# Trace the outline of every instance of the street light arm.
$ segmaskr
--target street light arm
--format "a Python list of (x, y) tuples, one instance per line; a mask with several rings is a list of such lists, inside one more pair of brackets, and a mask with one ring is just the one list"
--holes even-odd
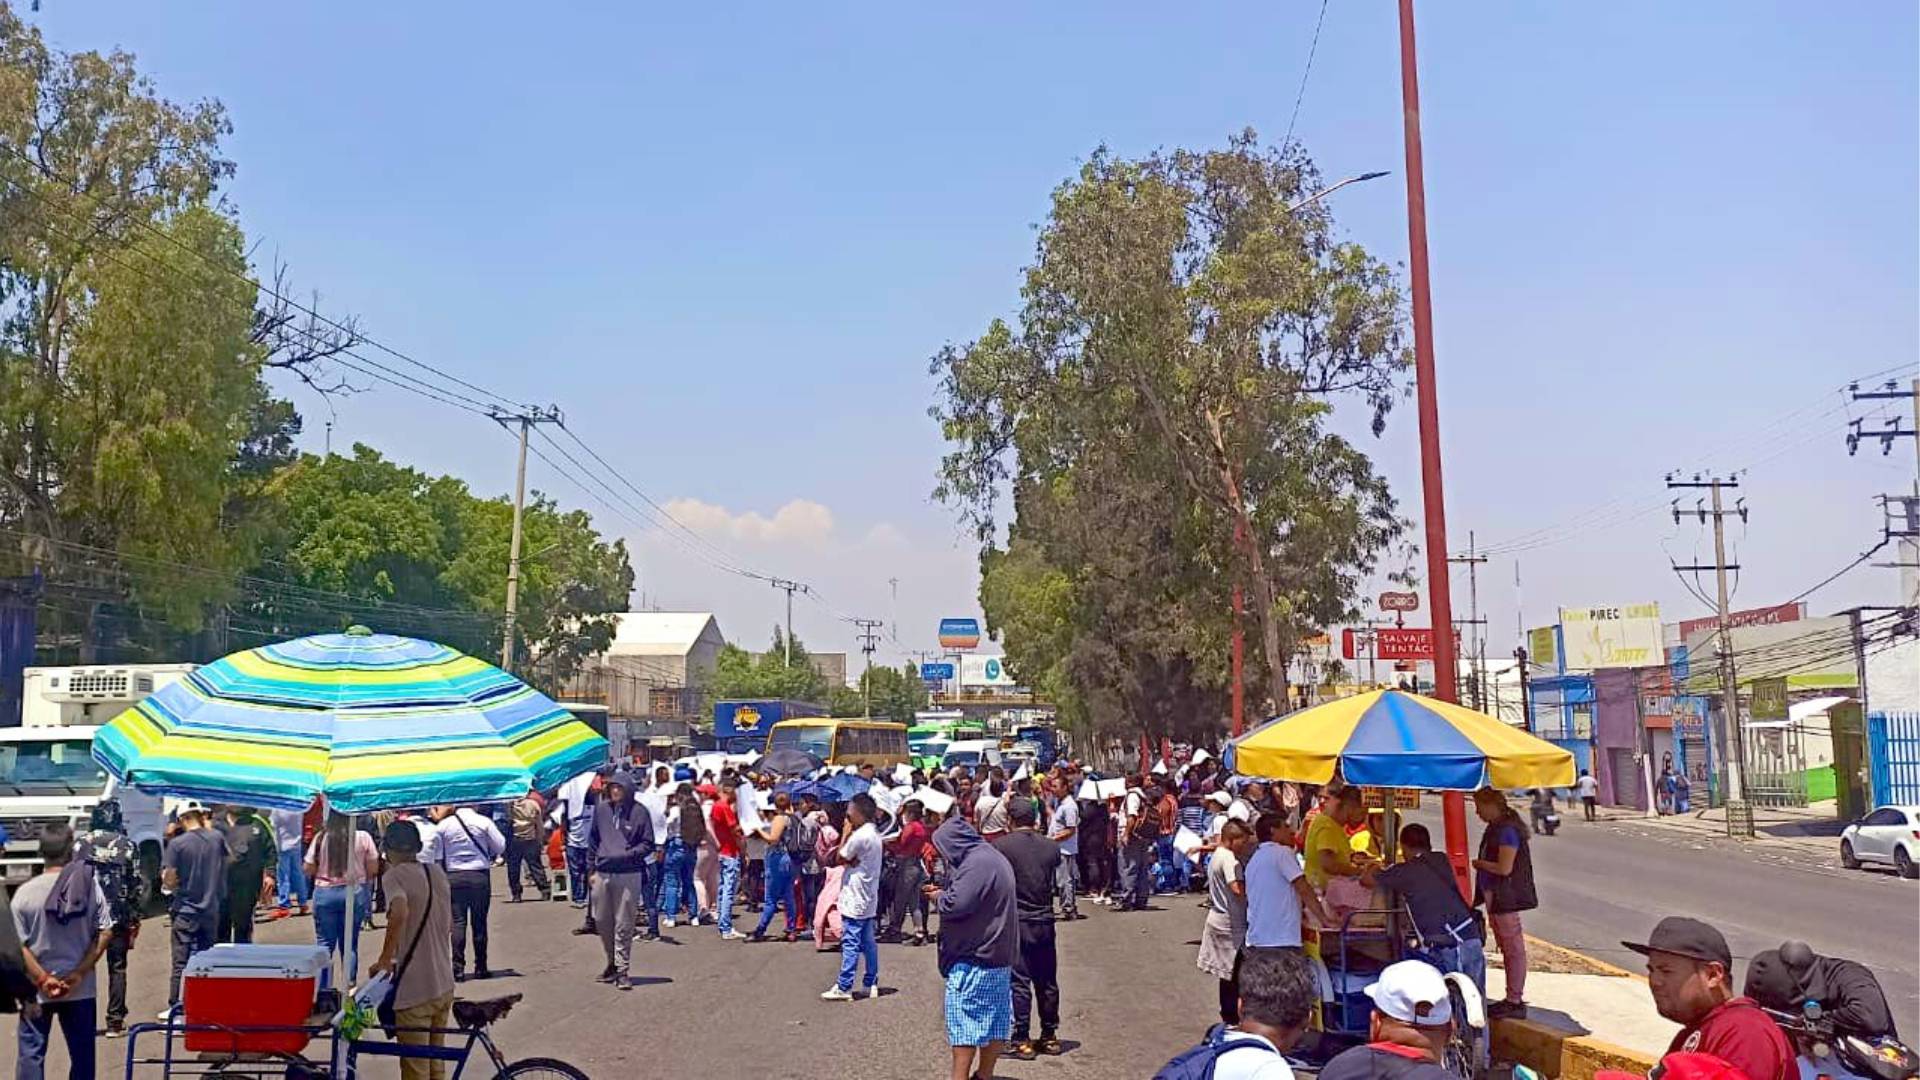
[(1287, 208), (1287, 213), (1291, 214), (1296, 213), (1316, 203), (1335, 192), (1349, 185), (1389, 176), (1390, 172), (1384, 170), (1364, 173), (1341, 180), (1310, 195)]

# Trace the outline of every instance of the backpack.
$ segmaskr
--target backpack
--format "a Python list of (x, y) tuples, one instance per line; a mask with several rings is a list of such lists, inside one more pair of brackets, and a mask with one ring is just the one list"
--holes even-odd
[(796, 862), (804, 862), (813, 854), (817, 835), (817, 827), (802, 814), (794, 813), (789, 815), (788, 825), (782, 837), (783, 847)]
[(1140, 797), (1141, 812), (1132, 818), (1129, 823), (1129, 840), (1156, 842), (1161, 836), (1160, 820), (1157, 805), (1148, 801), (1143, 792)]
[(679, 824), (680, 838), (684, 845), (690, 849), (698, 848), (707, 838), (707, 829), (703, 807), (698, 802), (682, 803)]
[(1216, 1024), (1210, 1029), (1201, 1043), (1177, 1055), (1153, 1075), (1153, 1080), (1212, 1080), (1219, 1058), (1228, 1052), (1252, 1049), (1279, 1056), (1267, 1043), (1254, 1040), (1228, 1040), (1224, 1038), (1225, 1024)]

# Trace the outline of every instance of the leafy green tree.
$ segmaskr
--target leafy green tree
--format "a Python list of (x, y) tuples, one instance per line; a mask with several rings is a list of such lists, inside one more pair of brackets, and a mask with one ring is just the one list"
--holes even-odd
[[(1365, 453), (1324, 428), (1331, 397), (1357, 395), (1380, 430), (1401, 388), (1406, 362), (1399, 289), (1390, 270), (1354, 244), (1336, 241), (1327, 206), (1304, 201), (1320, 181), (1305, 155), (1263, 149), (1249, 132), (1220, 150), (1121, 159), (1101, 150), (1055, 194), (1015, 323), (995, 320), (975, 342), (942, 350), (931, 363), (941, 391), (934, 413), (951, 445), (935, 493), (959, 507), (984, 544), (982, 598), (1023, 679), (1071, 685), (1071, 706), (1089, 715), (1126, 717), (1135, 726), (1165, 725), (1170, 708), (1207, 720), (1224, 683), (1232, 584), (1243, 584), (1259, 646), (1255, 665), (1275, 705), (1286, 701), (1286, 661), (1301, 635), (1351, 612), (1359, 584), (1404, 526)], [(1009, 490), (1015, 500), (1010, 547), (997, 552), (998, 500)]]
[(786, 661), (786, 640), (780, 627), (775, 626), (768, 651), (757, 655), (730, 644), (723, 647), (717, 657), (707, 690), (712, 701), (745, 698), (771, 698), (801, 701), (830, 706), (834, 703), (828, 698), (831, 691), (813, 664), (804, 644), (796, 634), (793, 638), (791, 664)]
[(927, 708), (928, 695), (916, 668), (910, 663), (898, 668), (883, 666), (873, 667), (862, 673), (859, 687), (836, 687), (831, 692), (831, 712), (835, 717), (854, 717), (866, 715), (912, 724), (915, 712)]

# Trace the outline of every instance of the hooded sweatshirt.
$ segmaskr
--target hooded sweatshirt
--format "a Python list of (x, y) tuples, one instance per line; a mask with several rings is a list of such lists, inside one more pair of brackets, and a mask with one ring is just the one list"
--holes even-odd
[(608, 779), (607, 787), (620, 786), (628, 796), (617, 805), (604, 797), (593, 806), (588, 845), (595, 871), (611, 873), (639, 872), (653, 853), (654, 844), (651, 813), (632, 798), (633, 780), (629, 774), (621, 772)]
[(949, 880), (939, 895), (938, 911), (941, 916), (938, 963), (944, 977), (957, 962), (987, 968), (1012, 967), (1017, 949), (1016, 884), (1012, 866), (965, 819), (956, 816), (943, 823), (934, 834), (933, 843), (948, 867)]

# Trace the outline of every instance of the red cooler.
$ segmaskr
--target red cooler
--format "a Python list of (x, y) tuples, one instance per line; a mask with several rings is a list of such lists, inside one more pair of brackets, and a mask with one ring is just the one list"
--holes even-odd
[[(307, 1024), (315, 1006), (317, 990), (330, 958), (327, 951), (317, 946), (248, 944), (221, 944), (193, 955), (184, 969), (181, 989), (186, 1025), (220, 1025), (238, 1030), (250, 1027), (299, 1027)], [(187, 1031), (184, 1044), (189, 1051), (301, 1053), (310, 1039), (305, 1031), (210, 1031)]]

